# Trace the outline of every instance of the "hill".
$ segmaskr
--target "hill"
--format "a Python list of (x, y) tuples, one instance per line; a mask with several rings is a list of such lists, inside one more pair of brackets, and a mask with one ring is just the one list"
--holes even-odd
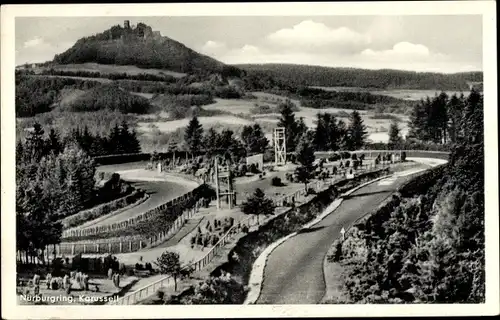
[(64, 52), (55, 56), (52, 63), (59, 64), (80, 64), (89, 62), (107, 65), (130, 65), (142, 68), (164, 69), (182, 73), (230, 73), (235, 71), (235, 67), (230, 67), (212, 58), (198, 53), (179, 42), (164, 36), (143, 23), (138, 23), (137, 27), (131, 29), (129, 21), (125, 21), (124, 27), (117, 25), (101, 33), (80, 39), (70, 48)]
[(427, 72), (423, 73), (417, 72), (385, 69), (377, 70), (372, 70), (349, 68), (337, 68), (305, 65), (283, 64), (241, 64), (235, 66), (246, 71), (250, 74), (257, 74), (266, 75), (286, 84), (297, 86), (347, 87), (352, 87), (386, 89), (411, 89), (434, 90), (469, 90), (469, 82), (483, 82), (483, 72), (469, 72), (450, 74), (433, 73)]

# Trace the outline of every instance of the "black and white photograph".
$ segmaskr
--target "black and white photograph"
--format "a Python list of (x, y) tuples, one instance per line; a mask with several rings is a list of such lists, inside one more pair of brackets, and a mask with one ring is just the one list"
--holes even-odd
[(363, 315), (390, 315), (498, 314), (498, 173), (495, 3), (491, 1), (444, 1), (433, 4), (409, 2), (337, 3), (266, 3), (110, 5), (44, 5), (2, 6), (2, 302), (5, 318), (42, 317), (147, 317), (224, 316), (213, 307), (227, 308), (232, 316), (272, 315), (316, 316)]

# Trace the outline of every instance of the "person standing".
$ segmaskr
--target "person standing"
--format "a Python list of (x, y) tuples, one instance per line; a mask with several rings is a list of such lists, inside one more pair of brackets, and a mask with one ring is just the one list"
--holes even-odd
[(64, 281), (64, 285), (66, 290), (66, 293), (69, 295), (71, 292), (71, 278), (67, 275), (69, 274), (65, 274), (63, 281)]
[(34, 290), (34, 294), (36, 297), (39, 293), (40, 289), (40, 276), (38, 271), (36, 271), (34, 276), (33, 279)]
[(63, 278), (63, 289), (66, 289), (67, 291), (67, 286), (69, 285), (67, 285), (69, 277), (67, 273), (66, 273)]
[(87, 274), (85, 274), (83, 278), (84, 285), (85, 291), (88, 291), (89, 289), (89, 275)]
[(116, 277), (116, 287), (119, 288), (120, 288), (120, 274), (117, 274)]
[(48, 273), (47, 274), (46, 279), (47, 289), (51, 289), (51, 286), (52, 276), (50, 272)]

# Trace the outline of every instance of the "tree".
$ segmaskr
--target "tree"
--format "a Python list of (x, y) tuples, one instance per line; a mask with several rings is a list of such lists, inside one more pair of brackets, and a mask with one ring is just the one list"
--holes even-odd
[(244, 126), (241, 134), (241, 138), (246, 149), (247, 153), (252, 154), (264, 153), (269, 143), (262, 130), (259, 124), (256, 123), (252, 126)]
[(219, 140), (219, 136), (216, 130), (212, 127), (210, 128), (209, 128), (205, 135), (203, 139), (203, 145), (205, 150), (208, 157), (211, 157), (217, 153), (217, 141)]
[(33, 125), (33, 129), (27, 137), (25, 146), (25, 151), (30, 161), (39, 162), (46, 153), (46, 145), (44, 137), (44, 131), (42, 127), (38, 122)]
[(296, 144), (296, 136), (298, 131), (298, 127), (293, 109), (295, 106), (289, 99), (285, 103), (281, 103), (278, 107), (281, 113), (281, 117), (278, 123), (278, 127), (284, 127), (285, 129), (286, 143), (286, 147), (287, 151), (295, 150)]
[(62, 144), (61, 142), (59, 133), (53, 128), (52, 127), (49, 133), (47, 144), (49, 149), (54, 155), (58, 155), (62, 150)]
[(314, 143), (317, 150), (331, 150), (335, 151), (339, 149), (341, 141), (342, 136), (336, 119), (334, 115), (329, 113), (317, 113), (317, 124), (315, 132)]
[(389, 135), (388, 148), (394, 150), (394, 149), (398, 149), (401, 145), (402, 141), (402, 138), (400, 132), (401, 131), (399, 127), (397, 122), (393, 121), (390, 126), (389, 133)]
[(193, 155), (199, 152), (201, 146), (203, 134), (203, 129), (201, 124), (195, 115), (190, 121), (185, 131), (184, 139), (187, 145), (189, 150)]
[(314, 168), (313, 164), (315, 160), (314, 150), (313, 145), (313, 134), (310, 132), (305, 132), (302, 136), (296, 150), (296, 159), (300, 164), (300, 166), (296, 168), (295, 174), (297, 175), (297, 179), (301, 182), (305, 184), (305, 189), (307, 193), (307, 185), (311, 179)]
[(155, 263), (159, 269), (161, 274), (166, 274), (172, 276), (174, 279), (174, 291), (177, 291), (177, 278), (182, 274), (179, 255), (177, 252), (164, 251), (160, 257), (158, 257)]
[(366, 134), (367, 136), (366, 128), (361, 117), (359, 113), (355, 109), (350, 115), (350, 123), (348, 129), (349, 138), (348, 139), (348, 150), (356, 150), (361, 148), (365, 144)]
[(265, 193), (258, 187), (251, 196), (243, 203), (241, 207), (244, 214), (252, 214), (257, 215), (257, 220), (259, 224), (259, 216), (266, 216), (274, 214), (275, 206), (272, 200), (266, 197)]
[(117, 123), (116, 123), (114, 127), (112, 129), (109, 136), (108, 141), (108, 146), (109, 154), (119, 154), (124, 153), (123, 148), (121, 144), (120, 133), (120, 129)]

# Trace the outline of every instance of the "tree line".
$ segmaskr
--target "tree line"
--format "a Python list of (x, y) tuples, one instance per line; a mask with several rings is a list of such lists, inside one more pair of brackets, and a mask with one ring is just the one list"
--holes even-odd
[(483, 82), (483, 72), (467, 72), (451, 74), (445, 74), (425, 72), (424, 73), (418, 72), (395, 70), (371, 70), (348, 68), (336, 68), (316, 66), (280, 64), (266, 64), (264, 65), (236, 65), (250, 74), (264, 74), (277, 80), (295, 86), (351, 87), (393, 89), (452, 90), (470, 90), (467, 81), (478, 82)]
[(49, 69), (44, 69), (41, 74), (46, 75), (68, 76), (75, 77), (98, 78), (105, 78), (113, 80), (123, 80), (154, 81), (169, 83), (173, 83), (177, 81), (177, 78), (171, 75), (165, 74), (161, 74), (141, 73), (137, 74), (119, 73), (104, 73), (97, 71), (75, 70), (58, 70), (51, 68)]
[(100, 200), (100, 196), (94, 188), (96, 167), (91, 157), (96, 155), (140, 152), (140, 147), (133, 130), (129, 130), (128, 126), (125, 121), (121, 127), (115, 126), (108, 137), (102, 137), (90, 134), (87, 128), (83, 129), (74, 129), (70, 135), (63, 137), (53, 128), (46, 134), (41, 125), (36, 123), (24, 141), (18, 141), (16, 148), (16, 189), (17, 249), (25, 252), (27, 261), (34, 256), (38, 256), (39, 250), (43, 250), (47, 244), (59, 244), (62, 230), (61, 219), (93, 206)]
[(444, 92), (437, 96), (432, 98), (427, 97), (425, 100), (421, 100), (414, 108), (411, 114), (409, 126), (410, 127), (409, 138), (436, 143), (443, 144), (451, 143), (452, 144), (457, 143), (465, 130), (464, 123), (464, 112), (469, 104), (476, 104), (481, 96), (474, 88), (466, 99), (462, 93), (459, 97), (455, 93), (450, 97)]

